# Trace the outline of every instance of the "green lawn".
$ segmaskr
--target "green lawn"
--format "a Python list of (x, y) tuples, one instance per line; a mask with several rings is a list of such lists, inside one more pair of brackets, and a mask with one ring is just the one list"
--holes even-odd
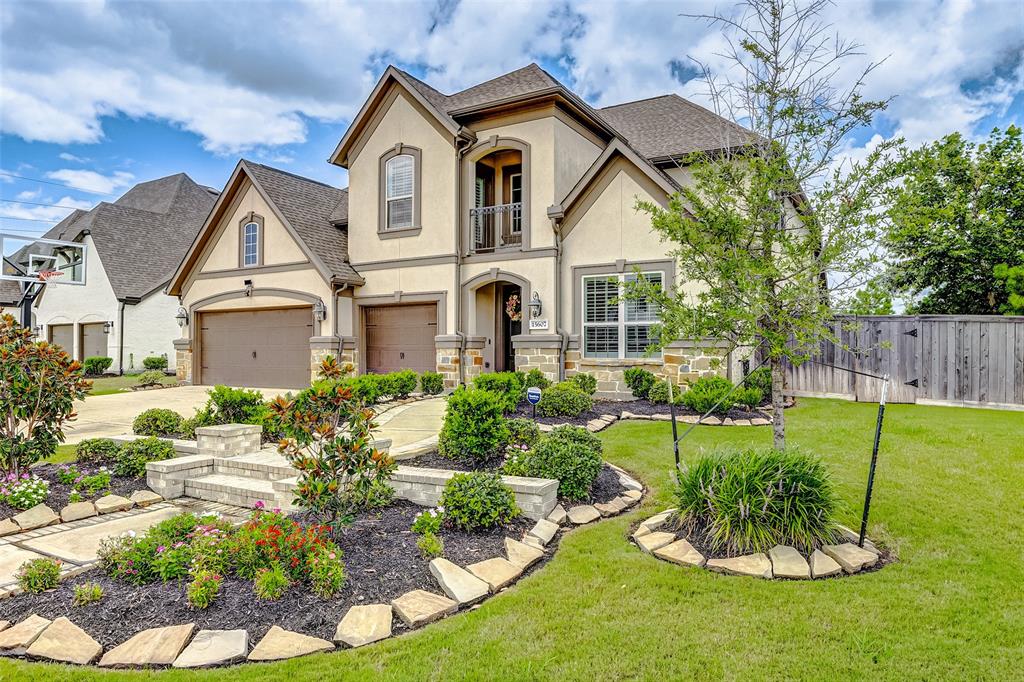
[[(86, 396), (96, 396), (122, 392), (128, 390), (132, 387), (138, 385), (138, 375), (107, 376), (91, 379), (93, 386)], [(173, 376), (166, 376), (162, 383), (167, 384), (177, 384), (177, 378)]]
[(58, 464), (75, 461), (76, 457), (76, 445), (70, 445), (66, 444), (58, 446), (54, 455), (46, 459), (47, 462)]
[[(635, 422), (616, 425), (603, 434), (608, 459), (638, 474), (654, 491), (641, 510), (568, 533), (550, 564), (483, 606), (410, 634), (358, 650), (201, 673), (111, 673), (0, 660), (0, 679), (138, 679), (155, 676), (167, 680), (372, 679), (449, 680), (783, 679), (1020, 679), (1020, 654), (1024, 645), (1024, 576), (1022, 490), (1024, 486), (1024, 413), (897, 405), (889, 409), (877, 476), (870, 534), (898, 549), (900, 561), (878, 572), (821, 582), (774, 582), (723, 576), (664, 563), (641, 553), (626, 540), (631, 524), (672, 503), (670, 429), (667, 423)], [(844, 519), (852, 526), (859, 515), (875, 413), (873, 405), (804, 399), (789, 415), (791, 441), (826, 456), (849, 507)], [(720, 442), (769, 442), (769, 429), (701, 427), (685, 444), (684, 457)]]

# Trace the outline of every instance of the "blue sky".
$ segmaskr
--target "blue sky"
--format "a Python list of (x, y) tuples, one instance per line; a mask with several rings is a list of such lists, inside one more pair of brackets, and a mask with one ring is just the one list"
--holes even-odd
[[(0, 173), (0, 230), (40, 233), (70, 210), (38, 203), (83, 208), (117, 197), (134, 183), (184, 171), (200, 183), (220, 188), (241, 156), (340, 186), (348, 184), (345, 172), (325, 161), (388, 62), (400, 65), (449, 93), (535, 61), (597, 106), (672, 92), (706, 102), (693, 57), (720, 69), (721, 32), (682, 14), (713, 10), (713, 2), (403, 2), (59, 2), (8, 0), (0, 6)], [(841, 2), (827, 11), (843, 37), (863, 44), (863, 55), (850, 67), (885, 60), (869, 79), (865, 93), (872, 98), (896, 96), (888, 111), (874, 126), (851, 135), (846, 153), (855, 158), (880, 139), (900, 134), (915, 145), (955, 131), (980, 139), (993, 127), (1024, 121), (1024, 2), (917, 2)]]

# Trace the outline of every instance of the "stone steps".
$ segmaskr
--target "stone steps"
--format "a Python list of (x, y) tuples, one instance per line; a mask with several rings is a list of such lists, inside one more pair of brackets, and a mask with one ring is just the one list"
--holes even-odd
[(275, 488), (273, 481), (257, 478), (218, 473), (214, 473), (185, 479), (185, 496), (247, 508), (252, 508), (259, 500), (269, 507), (284, 507), (279, 501), (279, 493)]
[(262, 450), (257, 452), (230, 457), (215, 457), (213, 463), (215, 473), (241, 477), (273, 481), (296, 476), (297, 472), (288, 462), (286, 458), (273, 450)]

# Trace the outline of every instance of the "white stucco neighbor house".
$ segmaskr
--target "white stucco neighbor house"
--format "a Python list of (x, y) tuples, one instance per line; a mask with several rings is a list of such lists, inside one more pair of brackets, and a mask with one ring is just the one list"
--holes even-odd
[(184, 173), (138, 184), (114, 202), (102, 202), (88, 211), (76, 210), (43, 236), (52, 239), (80, 242), (86, 245), (86, 283), (82, 286), (47, 284), (34, 301), (34, 324), (40, 336), (65, 348), (78, 360), (95, 355), (114, 359), (108, 372), (141, 371), (144, 357), (166, 355), (170, 369), (175, 367), (174, 339), (181, 334), (176, 320), (177, 302), (162, 291), (198, 232), (217, 197), (217, 191), (197, 184)]
[(649, 326), (658, 320), (654, 306), (617, 301), (621, 282), (640, 273), (667, 286), (677, 284), (675, 264), (644, 213), (635, 209), (638, 199), (667, 205), (670, 196), (690, 180), (685, 161), (693, 152), (713, 152), (749, 143), (751, 132), (674, 94), (596, 109), (534, 64), (448, 96), (399, 69), (389, 66), (329, 157), (330, 162), (349, 170), (349, 188), (341, 189), (248, 161), (240, 161), (166, 290), (180, 302), (185, 323), (176, 342), (178, 378), (191, 382), (270, 386), (307, 386), (320, 357), (332, 353), (362, 372), (385, 372), (402, 368), (440, 371), (450, 388), (483, 372), (538, 369), (554, 381), (582, 371), (597, 376), (599, 397), (630, 397), (622, 375), (628, 367), (642, 366), (680, 383), (707, 373), (738, 371), (716, 343), (678, 342), (654, 357), (647, 354)]

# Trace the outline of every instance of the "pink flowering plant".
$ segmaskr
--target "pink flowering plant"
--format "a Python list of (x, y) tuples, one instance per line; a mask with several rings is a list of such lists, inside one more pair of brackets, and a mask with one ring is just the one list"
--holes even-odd
[(49, 494), (49, 482), (33, 474), (26, 473), (18, 474), (11, 472), (0, 478), (0, 501), (16, 509), (28, 509), (45, 501)]

